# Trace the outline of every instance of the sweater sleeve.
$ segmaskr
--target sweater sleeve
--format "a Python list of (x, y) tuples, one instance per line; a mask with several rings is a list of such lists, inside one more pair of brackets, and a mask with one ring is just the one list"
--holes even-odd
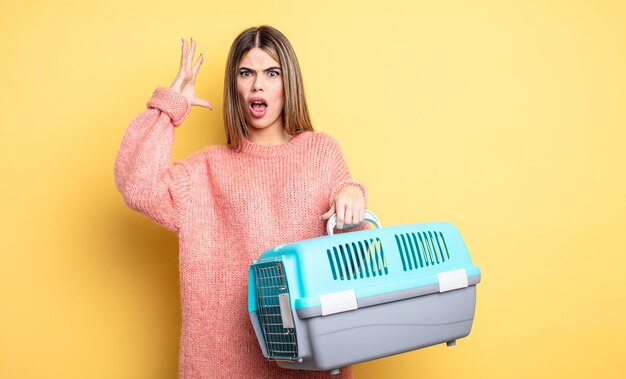
[(361, 183), (352, 179), (349, 170), (339, 146), (335, 140), (331, 138), (330, 151), (331, 151), (330, 158), (331, 159), (332, 175), (331, 189), (329, 199), (329, 206), (332, 206), (337, 193), (346, 185), (353, 185), (358, 187), (362, 190), (366, 206), (367, 204), (367, 191), (365, 186)]
[[(337, 194), (345, 185), (353, 185), (358, 187), (362, 190), (365, 201), (365, 205), (367, 209), (367, 191), (365, 186), (361, 183), (352, 179), (349, 170), (339, 146), (335, 140), (331, 138), (332, 179), (332, 185), (329, 198), (329, 206), (333, 205)], [(369, 229), (370, 225), (366, 222), (364, 222), (359, 225), (338, 230), (334, 233), (341, 233)]]
[(130, 124), (122, 141), (114, 167), (116, 185), (128, 206), (142, 213), (168, 229), (176, 231), (180, 228), (181, 220), (187, 201), (190, 183), (188, 170), (181, 164), (171, 164), (171, 152), (174, 139), (174, 127), (180, 125), (190, 110), (190, 106), (183, 96), (168, 88), (158, 87), (147, 104), (147, 109), (138, 115)]

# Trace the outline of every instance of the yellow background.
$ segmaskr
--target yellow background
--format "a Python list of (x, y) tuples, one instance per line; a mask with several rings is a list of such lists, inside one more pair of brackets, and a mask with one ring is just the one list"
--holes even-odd
[(460, 230), (484, 279), (479, 285), (476, 316), (471, 334), (452, 349), (441, 345), (356, 366), (356, 378), (626, 378), (623, 357), (626, 338), (625, 252), (626, 186), (626, 3), (619, 1), (319, 1), (303, 4), (291, 1), (84, 1), (4, 1), (0, 4), (0, 113), (0, 151), (2, 155), (0, 302), (0, 378), (173, 378), (176, 372), (180, 319), (176, 236), (125, 207), (113, 184), (113, 161), (126, 126), (142, 109), (156, 86), (168, 86), (177, 72), (181, 38), (194, 37), (206, 58), (197, 82), (197, 94), (214, 102), (217, 110), (194, 109), (178, 132), (174, 155), (177, 160), (207, 144), (224, 143), (221, 114), (223, 72), (228, 46), (240, 31), (251, 25), (272, 24), (287, 34), (299, 55), (314, 126), (339, 140), (354, 177), (368, 185), (370, 206), (386, 225), (445, 220), (453, 222)]

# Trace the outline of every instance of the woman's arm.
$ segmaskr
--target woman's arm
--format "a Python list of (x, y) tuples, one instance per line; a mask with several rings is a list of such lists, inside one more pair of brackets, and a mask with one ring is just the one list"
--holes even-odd
[(335, 212), (337, 216), (337, 229), (341, 229), (346, 225), (356, 225), (361, 224), (364, 220), (364, 211), (366, 206), (367, 192), (364, 185), (352, 179), (349, 170), (342, 153), (336, 141), (332, 140), (330, 159), (333, 163), (331, 185), (332, 185), (329, 198), (329, 204), (330, 208), (322, 217), (323, 220), (328, 220)]
[(170, 88), (160, 87), (156, 89), (147, 105), (148, 109), (139, 114), (131, 123), (123, 139), (115, 164), (115, 178), (117, 187), (128, 205), (150, 217), (160, 224), (172, 230), (179, 230), (181, 222), (181, 216), (184, 210), (189, 189), (189, 174), (183, 164), (171, 164), (171, 151), (174, 138), (174, 127), (180, 125), (193, 105), (214, 109), (209, 102), (196, 97), (194, 88), (195, 80), (203, 59), (201, 54), (195, 65), (192, 65), (195, 43), (192, 38), (190, 51), (185, 40), (182, 41), (182, 51), (179, 71)]
[(161, 87), (155, 90), (146, 110), (137, 116), (130, 124), (122, 141), (115, 164), (115, 178), (117, 187), (128, 206), (143, 213), (170, 230), (177, 230), (180, 225), (180, 216), (183, 206), (183, 202), (189, 186), (188, 171), (181, 165), (171, 165), (171, 153), (174, 137), (174, 126), (180, 125), (189, 111), (189, 106), (184, 97), (170, 89)]

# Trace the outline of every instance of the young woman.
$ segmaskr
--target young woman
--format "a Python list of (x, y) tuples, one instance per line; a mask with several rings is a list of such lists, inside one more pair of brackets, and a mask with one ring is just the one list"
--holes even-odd
[[(224, 146), (209, 146), (182, 161), (172, 164), (171, 153), (175, 127), (180, 125), (193, 105), (213, 109), (211, 103), (195, 96), (194, 83), (203, 60), (202, 53), (194, 64), (195, 44), (192, 38), (190, 49), (183, 39), (180, 68), (177, 77), (169, 88), (160, 87), (155, 90), (144, 111), (132, 121), (123, 139), (115, 165), (116, 184), (126, 203), (167, 228), (178, 233), (182, 316), (179, 374), (180, 378), (279, 378), (328, 377), (326, 373), (303, 372), (283, 369), (263, 358), (247, 313), (247, 276), (249, 264), (269, 247), (324, 235), (326, 221), (336, 212), (338, 228), (360, 224), (364, 218), (366, 188), (352, 180), (338, 145), (330, 136), (312, 131), (298, 61), (288, 40), (276, 29), (266, 26), (245, 29), (233, 42), (226, 66), (224, 93), (224, 121), (228, 144)], [(351, 378), (351, 369), (343, 369), (340, 377)]]

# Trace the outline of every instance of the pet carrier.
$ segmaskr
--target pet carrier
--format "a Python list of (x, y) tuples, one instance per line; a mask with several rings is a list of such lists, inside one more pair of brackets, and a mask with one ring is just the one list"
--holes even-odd
[[(477, 284), (480, 280), (479, 268), (473, 265), (461, 236), (453, 225), (441, 222), (394, 226), (331, 235), (278, 246), (263, 253), (258, 261), (254, 261), (249, 270), (249, 314), (263, 354), (283, 368), (306, 370), (327, 370), (336, 375), (341, 367), (441, 343), (455, 344), (456, 339), (469, 335), (474, 316)], [(369, 211), (366, 219), (379, 224)]]

